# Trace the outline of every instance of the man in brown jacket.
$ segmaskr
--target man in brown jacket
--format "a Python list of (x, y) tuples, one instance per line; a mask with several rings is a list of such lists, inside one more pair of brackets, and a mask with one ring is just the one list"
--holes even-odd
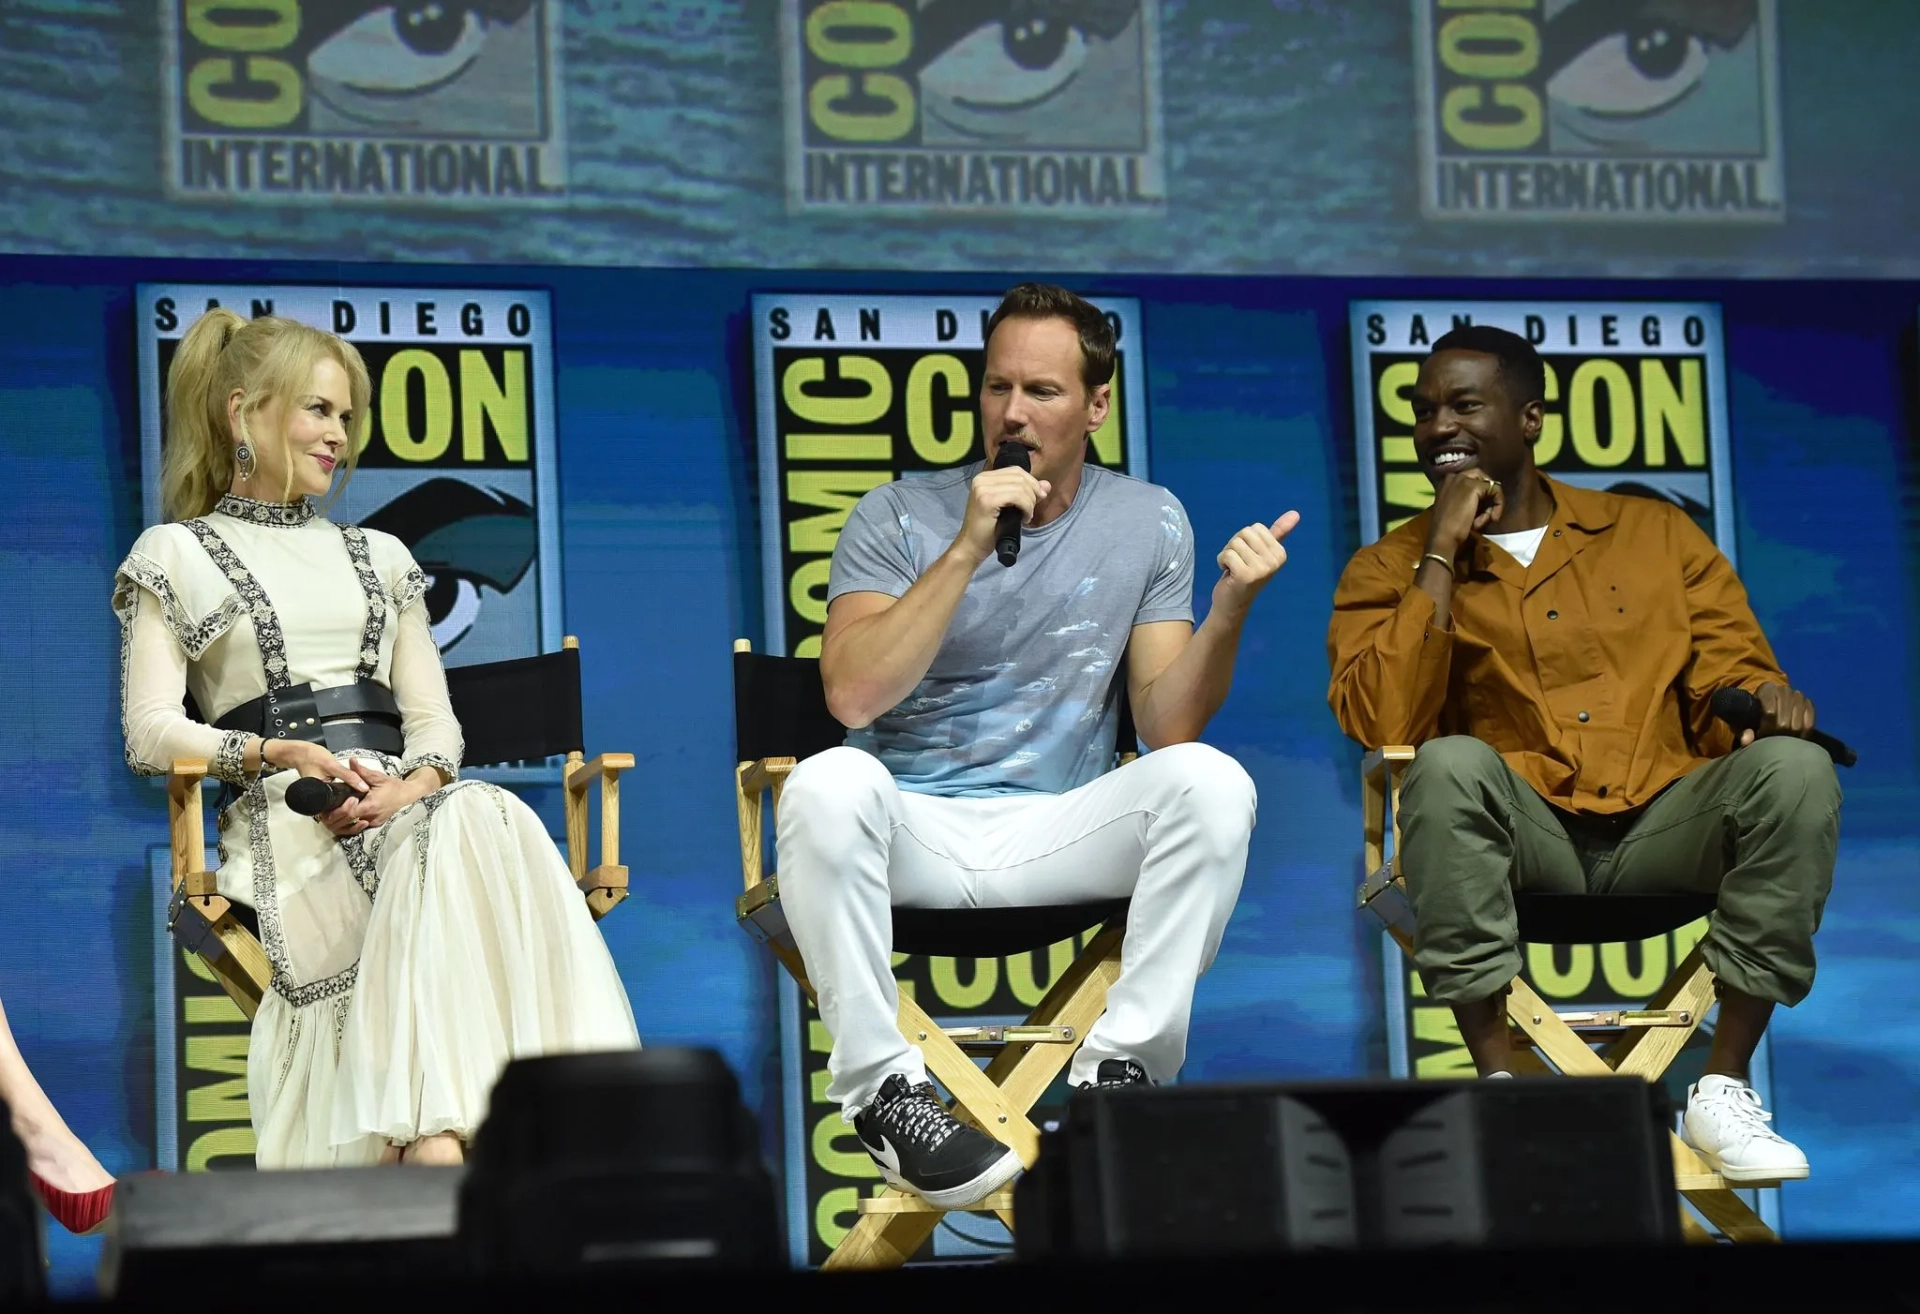
[[(1814, 725), (1814, 707), (1783, 675), (1728, 561), (1682, 511), (1664, 502), (1571, 487), (1538, 473), (1531, 452), (1543, 424), (1544, 365), (1524, 338), (1486, 325), (1446, 333), (1423, 364), (1412, 394), (1415, 450), (1436, 490), (1434, 506), (1356, 554), (1340, 578), (1330, 630), (1330, 704), (1345, 733), (1366, 746), (1417, 744), (1400, 796), (1403, 869), (1418, 926), (1416, 964), (1433, 999), (1450, 1004), (1479, 1073), (1508, 1076), (1511, 1054), (1503, 995), (1520, 968), (1512, 890), (1607, 893), (1718, 891), (1718, 904), (1703, 950), (1720, 988), (1720, 1012), (1704, 1074), (1688, 1094), (1686, 1137), (1730, 1181), (1806, 1177), (1805, 1155), (1770, 1129), (1746, 1070), (1776, 1002), (1792, 1006), (1808, 993), (1814, 974), (1813, 938), (1832, 880), (1841, 796), (1829, 757), (1803, 737)], [(1760, 698), (1763, 723), (1738, 737), (1707, 710), (1714, 691), (1740, 687)]]

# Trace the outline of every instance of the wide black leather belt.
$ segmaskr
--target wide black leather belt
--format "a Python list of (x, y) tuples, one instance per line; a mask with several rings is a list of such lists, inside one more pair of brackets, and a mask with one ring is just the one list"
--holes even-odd
[(247, 731), (265, 738), (300, 739), (323, 744), (335, 754), (356, 748), (402, 756), (404, 745), (399, 708), (389, 688), (373, 680), (361, 680), (351, 684), (316, 689), (309, 683), (269, 690), (265, 695), (230, 710), (215, 723), (219, 729)]

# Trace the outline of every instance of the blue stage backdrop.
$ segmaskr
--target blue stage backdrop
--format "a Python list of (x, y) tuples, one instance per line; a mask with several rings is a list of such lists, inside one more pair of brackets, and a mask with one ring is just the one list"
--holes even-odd
[[(728, 645), (738, 635), (765, 642), (750, 306), (756, 293), (993, 295), (1025, 271), (956, 275), (585, 270), (0, 257), (0, 524), (1, 753), (20, 775), (0, 827), (11, 876), (0, 889), (0, 995), (30, 1062), (76, 1130), (117, 1173), (152, 1168), (165, 1148), (156, 1082), (154, 850), (165, 840), (162, 794), (122, 766), (116, 691), (118, 640), (107, 603), (111, 570), (143, 525), (135, 288), (143, 282), (526, 290), (548, 298), (558, 461), (561, 623), (583, 643), (590, 750), (631, 750), (639, 760), (624, 792), (634, 897), (603, 924), (648, 1043), (714, 1045), (738, 1071), (767, 1131), (768, 1158), (783, 1162), (779, 1003), (770, 960), (737, 929)], [(1377, 929), (1352, 908), (1359, 872), (1357, 758), (1326, 711), (1324, 636), (1333, 581), (1360, 539), (1348, 330), (1353, 301), (1696, 301), (1720, 307), (1734, 539), (1754, 605), (1788, 670), (1818, 701), (1822, 721), (1861, 750), (1861, 766), (1847, 775), (1840, 871), (1821, 937), (1821, 978), (1810, 1000), (1777, 1020), (1771, 1066), (1780, 1128), (1813, 1156), (1813, 1177), (1782, 1192), (1780, 1220), (1790, 1238), (1912, 1233), (1920, 1158), (1907, 1123), (1920, 1095), (1920, 1010), (1911, 988), (1920, 939), (1914, 636), (1920, 544), (1911, 440), (1917, 288), (1914, 284), (1465, 282), (1118, 276), (1064, 278), (1081, 291), (1137, 303), (1145, 384), (1127, 403), (1144, 417), (1154, 478), (1180, 493), (1203, 544), (1292, 507), (1302, 512), (1285, 575), (1264, 594), (1247, 631), (1235, 691), (1207, 737), (1245, 762), (1260, 788), (1260, 818), (1244, 895), (1217, 966), (1200, 987), (1188, 1079), (1305, 1078), (1386, 1071), (1387, 1036)], [(85, 1289), (98, 1248), (59, 1236), (52, 1247), (62, 1289)], [(527, 785), (529, 799), (558, 827), (555, 791)]]

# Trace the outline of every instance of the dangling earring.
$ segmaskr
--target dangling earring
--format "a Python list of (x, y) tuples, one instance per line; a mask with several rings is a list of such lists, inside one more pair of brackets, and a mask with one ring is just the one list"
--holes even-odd
[(254, 476), (256, 469), (254, 454), (249, 445), (243, 442), (236, 447), (235, 456), (238, 472), (242, 480), (250, 481)]

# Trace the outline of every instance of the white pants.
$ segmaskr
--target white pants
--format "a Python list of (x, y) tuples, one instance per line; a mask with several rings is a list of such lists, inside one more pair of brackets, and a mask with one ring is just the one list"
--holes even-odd
[(856, 748), (836, 747), (799, 763), (784, 788), (777, 829), (780, 897), (833, 1042), (828, 1093), (850, 1117), (869, 1103), (889, 1074), (901, 1073), (914, 1085), (926, 1079), (923, 1057), (898, 1031), (890, 908), (1015, 907), (1130, 898), (1120, 977), (1071, 1065), (1070, 1081), (1089, 1082), (1104, 1058), (1131, 1058), (1158, 1083), (1173, 1078), (1184, 1060), (1195, 980), (1212, 962), (1241, 886), (1255, 810), (1254, 783), (1232, 757), (1193, 742), (1160, 749), (1066, 794), (947, 799), (902, 791), (878, 759)]

